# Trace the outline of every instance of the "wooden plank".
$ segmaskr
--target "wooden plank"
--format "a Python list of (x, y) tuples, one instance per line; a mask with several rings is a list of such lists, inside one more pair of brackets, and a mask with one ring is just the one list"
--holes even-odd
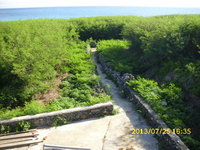
[(12, 135), (0, 137), (0, 140), (4, 140), (15, 139), (27, 137), (35, 137), (39, 135), (40, 134), (36, 134), (30, 133), (29, 134), (25, 133), (27, 134), (22, 134)]
[(11, 143), (15, 143), (19, 142), (26, 141), (36, 140), (36, 138), (30, 137), (26, 138), (14, 139), (5, 140), (1, 140), (0, 142), (0, 145)]
[(32, 144), (36, 144), (44, 141), (40, 139), (37, 140), (27, 141), (23, 142), (15, 143), (6, 144), (2, 145), (0, 145), (0, 149), (7, 149), (5, 148), (9, 149), (7, 148), (13, 148), (17, 147), (24, 146)]
[(13, 132), (5, 134), (0, 134), (0, 137), (4, 136), (13, 135), (25, 133), (29, 133), (29, 132), (33, 133), (38, 131), (36, 129), (32, 129), (32, 130), (23, 131), (17, 132)]

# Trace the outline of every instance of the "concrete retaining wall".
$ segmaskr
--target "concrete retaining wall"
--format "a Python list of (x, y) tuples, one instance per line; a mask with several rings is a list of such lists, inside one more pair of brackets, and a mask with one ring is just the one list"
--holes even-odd
[(26, 116), (18, 117), (11, 119), (4, 120), (0, 120), (0, 125), (15, 127), (19, 122), (26, 121), (30, 122), (32, 128), (48, 127), (53, 125), (54, 121), (59, 117), (63, 118), (69, 122), (85, 119), (98, 117), (106, 115), (111, 115), (113, 110), (113, 106), (111, 102), (107, 102), (109, 103), (104, 103), (98, 104), (91, 106), (74, 108), (70, 109), (52, 112), (39, 114)]
[[(102, 67), (103, 71), (107, 74), (118, 84), (119, 88), (123, 91), (125, 95), (128, 99), (136, 104), (142, 111), (144, 115), (145, 119), (147, 119), (150, 124), (152, 127), (153, 128), (162, 128), (164, 129), (169, 128), (160, 118), (145, 101), (137, 95), (135, 91), (130, 87), (126, 84), (126, 82), (132, 79), (134, 79), (134, 76), (130, 74), (120, 74), (120, 73), (113, 70), (110, 66), (109, 62), (105, 61), (104, 57), (101, 53), (97, 55), (98, 59), (98, 60)], [(173, 150), (189, 150), (187, 147), (181, 140), (177, 135), (173, 134), (157, 134), (157, 135), (159, 138), (164, 144), (166, 149)]]

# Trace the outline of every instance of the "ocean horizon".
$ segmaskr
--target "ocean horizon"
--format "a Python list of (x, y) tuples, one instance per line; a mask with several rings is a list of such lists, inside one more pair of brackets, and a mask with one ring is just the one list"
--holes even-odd
[(66, 19), (75, 18), (86, 17), (105, 16), (137, 16), (148, 17), (153, 16), (168, 15), (189, 14), (200, 14), (200, 8), (180, 8), (158, 7), (134, 7), (106, 6), (83, 6), (79, 7), (75, 6), (77, 7), (47, 7), (25, 8), (6, 8), (0, 9), (0, 21), (11, 21), (18, 20), (39, 19)]

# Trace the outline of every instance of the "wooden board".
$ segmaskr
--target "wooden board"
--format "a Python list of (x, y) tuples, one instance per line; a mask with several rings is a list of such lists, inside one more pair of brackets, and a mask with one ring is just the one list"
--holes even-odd
[(27, 146), (31, 144), (35, 144), (39, 143), (43, 141), (43, 139), (38, 139), (39, 133), (38, 135), (37, 130), (28, 130), (30, 131), (26, 131), (18, 133), (12, 133), (1, 135), (0, 136), (0, 149), (5, 149), (18, 147), (23, 146)]
[(33, 140), (29, 141), (25, 141), (14, 143), (0, 145), (0, 149), (7, 149), (5, 148), (9, 149), (7, 148), (13, 148), (21, 146), (26, 146), (27, 145), (39, 143), (43, 141), (44, 140)]
[(9, 135), (9, 136), (0, 137), (0, 141), (4, 140), (17, 139), (23, 138), (27, 137), (27, 138), (31, 137), (35, 137), (39, 135), (40, 134), (21, 134), (17, 135), (11, 135), (13, 136)]
[(29, 141), (34, 139), (31, 137), (27, 137), (29, 138), (26, 137), (24, 138), (16, 139), (4, 140), (0, 140), (0, 145), (11, 143), (15, 143), (23, 141)]
[(5, 134), (0, 134), (0, 137), (11, 135), (15, 135), (25, 133), (34, 133), (38, 131), (36, 129), (32, 129), (32, 130), (23, 131), (19, 132), (13, 132)]

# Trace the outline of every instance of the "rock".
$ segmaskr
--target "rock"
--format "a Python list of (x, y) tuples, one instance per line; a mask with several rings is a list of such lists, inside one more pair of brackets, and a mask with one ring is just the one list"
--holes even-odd
[(122, 79), (126, 82), (130, 80), (134, 80), (135, 78), (132, 74), (126, 73), (122, 76)]

